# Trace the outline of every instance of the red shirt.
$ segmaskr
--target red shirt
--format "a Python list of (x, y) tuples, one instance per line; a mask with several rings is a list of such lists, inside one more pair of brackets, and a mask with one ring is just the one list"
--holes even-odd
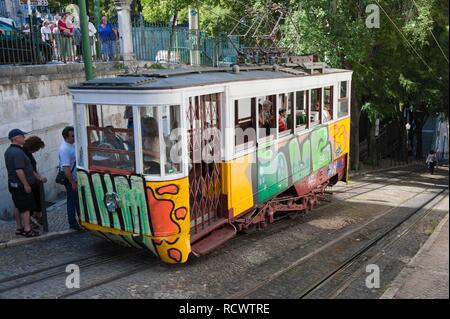
[(65, 30), (69, 30), (70, 33), (73, 33), (73, 28), (68, 28), (65, 22), (61, 19), (58, 22), (58, 28), (60, 32), (60, 33), (64, 33)]
[(285, 119), (280, 116), (279, 119), (279, 131), (282, 132), (288, 130), (288, 129)]

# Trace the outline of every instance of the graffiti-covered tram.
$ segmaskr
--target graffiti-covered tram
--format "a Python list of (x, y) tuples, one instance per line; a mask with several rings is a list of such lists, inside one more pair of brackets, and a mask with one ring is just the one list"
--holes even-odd
[(253, 227), (263, 227), (274, 220), (274, 216), (279, 212), (307, 210), (318, 201), (326, 186), (347, 179), (348, 171), (350, 128), (350, 96), (352, 72), (313, 65), (309, 66), (236, 67), (229, 69), (171, 70), (88, 81), (69, 87), (73, 96), (77, 152), (78, 183), (82, 226), (88, 231), (122, 245), (149, 249), (167, 263), (185, 263), (191, 253), (197, 256), (203, 255), (236, 235), (237, 231)]

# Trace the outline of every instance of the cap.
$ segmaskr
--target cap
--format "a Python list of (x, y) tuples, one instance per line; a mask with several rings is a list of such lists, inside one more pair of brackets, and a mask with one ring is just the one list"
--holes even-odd
[(29, 133), (25, 132), (21, 131), (23, 130), (18, 129), (14, 129), (9, 132), (8, 137), (10, 140), (14, 138), (15, 137), (22, 135), (25, 135)]

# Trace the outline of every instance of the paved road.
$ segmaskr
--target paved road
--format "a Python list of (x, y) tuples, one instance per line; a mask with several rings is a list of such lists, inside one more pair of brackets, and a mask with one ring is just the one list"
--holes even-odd
[[(448, 211), (428, 209), (445, 194), (439, 195), (444, 189), (448, 189), (448, 168), (442, 168), (432, 177), (417, 166), (415, 172), (412, 168), (398, 169), (356, 178), (348, 186), (342, 183), (332, 188), (335, 193), (329, 202), (309, 213), (296, 219), (283, 219), (263, 230), (249, 235), (243, 233), (209, 255), (201, 258), (192, 257), (186, 265), (173, 266), (165, 265), (156, 258), (141, 251), (118, 247), (87, 234), (77, 233), (54, 239), (0, 250), (0, 298), (222, 298), (298, 298), (307, 288), (316, 283), (335, 268), (390, 227), (409, 215), (414, 216), (380, 242), (361, 258), (342, 270), (339, 276), (332, 278), (309, 294), (309, 298), (378, 298), (417, 252)], [(377, 264), (382, 271), (381, 288), (370, 289), (365, 286), (365, 261)], [(66, 289), (67, 264), (77, 264), (80, 268), (80, 289)], [(421, 212), (420, 218), (414, 214), (424, 204), (428, 205)], [(391, 242), (394, 237), (402, 239)]]

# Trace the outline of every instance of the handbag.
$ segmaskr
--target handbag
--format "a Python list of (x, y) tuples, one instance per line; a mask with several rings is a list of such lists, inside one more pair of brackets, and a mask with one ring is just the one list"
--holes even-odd
[[(58, 171), (57, 175), (55, 179), (55, 182), (58, 184), (65, 185), (67, 180), (65, 173), (62, 169), (61, 171), (61, 165), (58, 166)], [(73, 171), (76, 165), (76, 163), (75, 161), (72, 167), (71, 171), (73, 174)]]

